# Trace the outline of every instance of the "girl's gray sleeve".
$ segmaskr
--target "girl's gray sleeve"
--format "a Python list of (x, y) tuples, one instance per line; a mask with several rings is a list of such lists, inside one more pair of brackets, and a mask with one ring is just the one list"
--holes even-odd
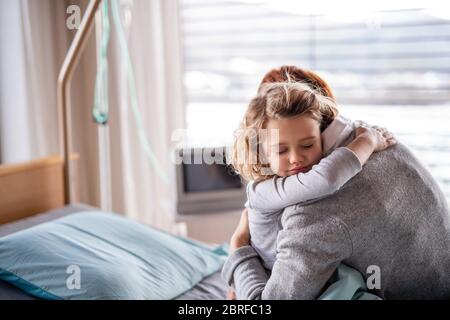
[(281, 210), (289, 206), (324, 197), (332, 194), (340, 189), (344, 184), (361, 171), (362, 167), (358, 158), (354, 152), (344, 146), (336, 149), (328, 156), (324, 158), (307, 173), (301, 173), (286, 177), (277, 177), (266, 181), (249, 183), (247, 187), (247, 195), (248, 201), (246, 206), (261, 212), (272, 212)]

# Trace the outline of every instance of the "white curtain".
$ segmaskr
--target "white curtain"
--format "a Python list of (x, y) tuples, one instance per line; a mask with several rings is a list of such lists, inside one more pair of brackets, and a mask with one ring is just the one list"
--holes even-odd
[[(61, 61), (58, 48), (55, 44), (56, 40), (62, 41), (53, 27), (55, 8), (51, 6), (50, 1), (9, 1), (1, 0), (0, 5), (0, 103), (0, 135), (1, 163), (13, 163), (58, 153), (58, 145), (56, 103), (56, 79), (58, 71), (55, 61)], [(31, 14), (38, 11), (39, 15)]]
[[(147, 157), (139, 140), (136, 123), (132, 113), (130, 96), (124, 64), (111, 20), (111, 40), (109, 52), (110, 112), (109, 133), (111, 209), (144, 223), (170, 231), (180, 233), (183, 227), (174, 223), (175, 203), (174, 167), (170, 159), (170, 154), (174, 144), (171, 140), (172, 130), (184, 127), (184, 114), (182, 94), (182, 73), (178, 33), (176, 0), (119, 0), (122, 20), (126, 33), (137, 86), (138, 106), (141, 113), (145, 134), (161, 168), (159, 173), (169, 177), (169, 185), (163, 182)], [(56, 90), (57, 75), (74, 33), (66, 28), (66, 8), (71, 4), (79, 4), (84, 14), (87, 0), (74, 1), (32, 0), (8, 1), (0, 0), (1, 45), (0, 52), (1, 71), (0, 76), (0, 154), (2, 163), (24, 161), (51, 154), (59, 153)], [(101, 206), (99, 167), (99, 150), (98, 127), (93, 123), (91, 113), (96, 70), (95, 33), (93, 33), (74, 75), (72, 86), (72, 120), (73, 150), (80, 153), (80, 177), (81, 201), (96, 206)]]
[[(182, 70), (180, 60), (180, 49), (178, 45), (177, 0), (135, 0), (133, 1), (121, 1), (121, 18), (127, 37), (127, 41), (134, 71), (138, 105), (145, 129), (144, 133), (160, 167), (152, 165), (138, 136), (138, 127), (132, 111), (131, 94), (127, 85), (126, 67), (117, 41), (118, 37), (113, 26), (110, 51), (110, 104), (111, 116), (110, 129), (111, 155), (112, 200), (112, 207), (117, 211), (125, 212), (128, 216), (145, 223), (173, 232), (180, 232), (174, 223), (175, 203), (174, 168), (170, 157), (174, 144), (171, 140), (171, 131), (184, 127), (184, 114), (182, 94)], [(160, 177), (165, 176), (169, 178), (169, 185)]]
[[(2, 164), (21, 162), (59, 153), (57, 93), (57, 82), (58, 74), (71, 41), (76, 31), (66, 28), (67, 8), (70, 4), (79, 5), (83, 13), (88, 0), (66, 0), (62, 1), (46, 0), (35, 1), (31, 0), (22, 0), (14, 1), (0, 0), (0, 114), (0, 160)], [(98, 206), (99, 200), (97, 165), (98, 159), (96, 137), (97, 129), (90, 119), (90, 107), (92, 103), (93, 81), (95, 74), (95, 39), (90, 39), (72, 81), (72, 108), (73, 150), (81, 155), (78, 165), (80, 176), (80, 198), (82, 202)]]

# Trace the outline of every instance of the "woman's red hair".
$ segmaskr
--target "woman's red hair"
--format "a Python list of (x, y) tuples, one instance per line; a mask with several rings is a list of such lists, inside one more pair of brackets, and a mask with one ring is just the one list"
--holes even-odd
[(291, 81), (294, 82), (303, 82), (308, 84), (314, 89), (318, 91), (323, 95), (335, 100), (335, 97), (330, 87), (327, 82), (318, 75), (315, 72), (299, 68), (295, 66), (289, 66), (285, 65), (278, 68), (275, 68), (266, 73), (262, 80), (258, 89), (259, 93), (262, 84), (266, 83)]

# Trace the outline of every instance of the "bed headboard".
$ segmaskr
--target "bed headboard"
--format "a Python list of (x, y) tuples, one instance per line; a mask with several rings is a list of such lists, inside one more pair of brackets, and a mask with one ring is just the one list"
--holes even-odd
[[(0, 224), (11, 222), (20, 219), (39, 213), (64, 206), (64, 189), (63, 158), (60, 156), (51, 156), (18, 164), (4, 165), (0, 166)], [(76, 154), (71, 155), (71, 165), (76, 168), (79, 156)], [(80, 192), (75, 192), (77, 199)], [(75, 181), (76, 185), (80, 185)]]

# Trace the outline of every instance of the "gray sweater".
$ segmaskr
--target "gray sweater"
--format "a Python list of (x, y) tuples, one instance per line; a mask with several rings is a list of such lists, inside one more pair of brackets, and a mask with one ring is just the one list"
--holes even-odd
[(276, 244), (276, 239), (278, 232), (281, 228), (281, 219), (284, 209), (295, 204), (305, 204), (319, 200), (336, 192), (349, 180), (362, 170), (359, 159), (351, 150), (344, 147), (340, 147), (334, 150), (329, 156), (325, 157), (308, 172), (284, 177), (277, 177), (261, 182), (252, 182), (247, 185), (247, 200), (246, 207), (248, 211), (251, 245), (261, 258), (265, 268), (272, 269), (275, 260)]
[[(374, 265), (380, 272), (381, 287), (372, 292), (386, 299), (405, 299), (450, 298), (450, 225), (448, 204), (441, 190), (429, 173), (405, 146), (399, 145), (372, 156), (361, 172), (334, 194), (315, 202), (292, 206), (285, 209), (282, 215), (280, 226), (274, 225), (275, 233), (279, 229), (276, 244), (276, 258), (271, 272), (265, 269), (256, 251), (250, 245), (240, 248), (230, 255), (223, 268), (222, 273), (228, 284), (235, 287), (238, 299), (314, 299), (319, 296), (328, 280), (341, 262), (359, 270), (364, 277), (371, 277)], [(338, 135), (332, 148), (345, 145), (353, 138), (352, 130), (344, 127)]]

